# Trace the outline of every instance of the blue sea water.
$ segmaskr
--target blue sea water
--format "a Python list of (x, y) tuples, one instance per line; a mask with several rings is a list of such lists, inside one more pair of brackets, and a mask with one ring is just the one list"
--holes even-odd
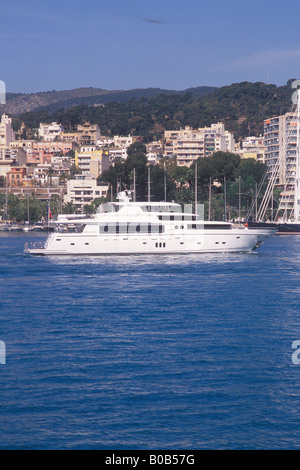
[(1, 394), (0, 409), (0, 449), (170, 449), (300, 449), (300, 367), (292, 363), (292, 342), (300, 339), (299, 284), (300, 236), (273, 237), (255, 253), (243, 254), (114, 257), (36, 258), (23, 253), (24, 243), (32, 240), (30, 236), (2, 234), (0, 238), (0, 339), (6, 343), (6, 365), (0, 365)]

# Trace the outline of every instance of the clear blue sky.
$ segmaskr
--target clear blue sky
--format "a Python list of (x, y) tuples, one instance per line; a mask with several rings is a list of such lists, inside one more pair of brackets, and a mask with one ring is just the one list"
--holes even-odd
[(0, 80), (5, 80), (9, 92), (29, 92), (70, 89), (85, 86), (113, 89), (156, 87), (179, 90), (197, 86), (221, 86), (242, 81), (260, 81), (282, 85), (290, 78), (300, 79), (300, 0), (228, 0), (146, 0), (52, 0), (47, 2), (34, 0), (10, 0), (1, 5), (0, 20), (1, 53), (0, 60)]

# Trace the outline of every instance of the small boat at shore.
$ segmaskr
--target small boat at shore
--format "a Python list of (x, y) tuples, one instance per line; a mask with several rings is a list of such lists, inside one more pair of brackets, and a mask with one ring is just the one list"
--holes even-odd
[(23, 231), (23, 227), (20, 225), (15, 224), (11, 226), (10, 225), (9, 231), (12, 232), (21, 232)]

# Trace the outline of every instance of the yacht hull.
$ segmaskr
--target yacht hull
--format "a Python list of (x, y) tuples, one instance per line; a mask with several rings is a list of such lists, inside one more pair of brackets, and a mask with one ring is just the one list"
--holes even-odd
[(51, 235), (44, 246), (26, 246), (25, 251), (31, 255), (50, 256), (88, 255), (90, 256), (113, 255), (164, 254), (207, 253), (250, 252), (254, 250), (276, 232), (273, 230), (261, 230), (233, 229), (232, 231), (224, 230), (211, 231), (209, 234), (204, 231), (195, 235), (188, 234), (179, 236), (163, 234), (149, 237), (139, 236), (129, 236), (117, 235), (110, 237), (98, 235), (68, 234), (61, 234), (55, 233)]

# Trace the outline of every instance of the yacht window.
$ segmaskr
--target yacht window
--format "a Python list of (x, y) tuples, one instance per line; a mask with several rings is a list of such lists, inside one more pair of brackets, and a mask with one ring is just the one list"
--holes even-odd
[(205, 224), (201, 223), (199, 224), (193, 224), (186, 226), (191, 230), (204, 230), (202, 229), (209, 230), (231, 230), (232, 228), (230, 224)]
[(141, 233), (145, 234), (158, 233), (164, 233), (164, 226), (160, 224), (140, 224), (120, 223), (111, 223), (100, 225), (99, 230), (102, 234), (106, 233), (117, 234), (130, 234)]
[(230, 224), (206, 224), (208, 225), (204, 225), (204, 229), (207, 230), (231, 230), (232, 228)]
[(185, 214), (173, 215), (167, 214), (169, 215), (160, 215), (158, 216), (159, 220), (166, 221), (195, 221), (197, 217), (189, 214)]

